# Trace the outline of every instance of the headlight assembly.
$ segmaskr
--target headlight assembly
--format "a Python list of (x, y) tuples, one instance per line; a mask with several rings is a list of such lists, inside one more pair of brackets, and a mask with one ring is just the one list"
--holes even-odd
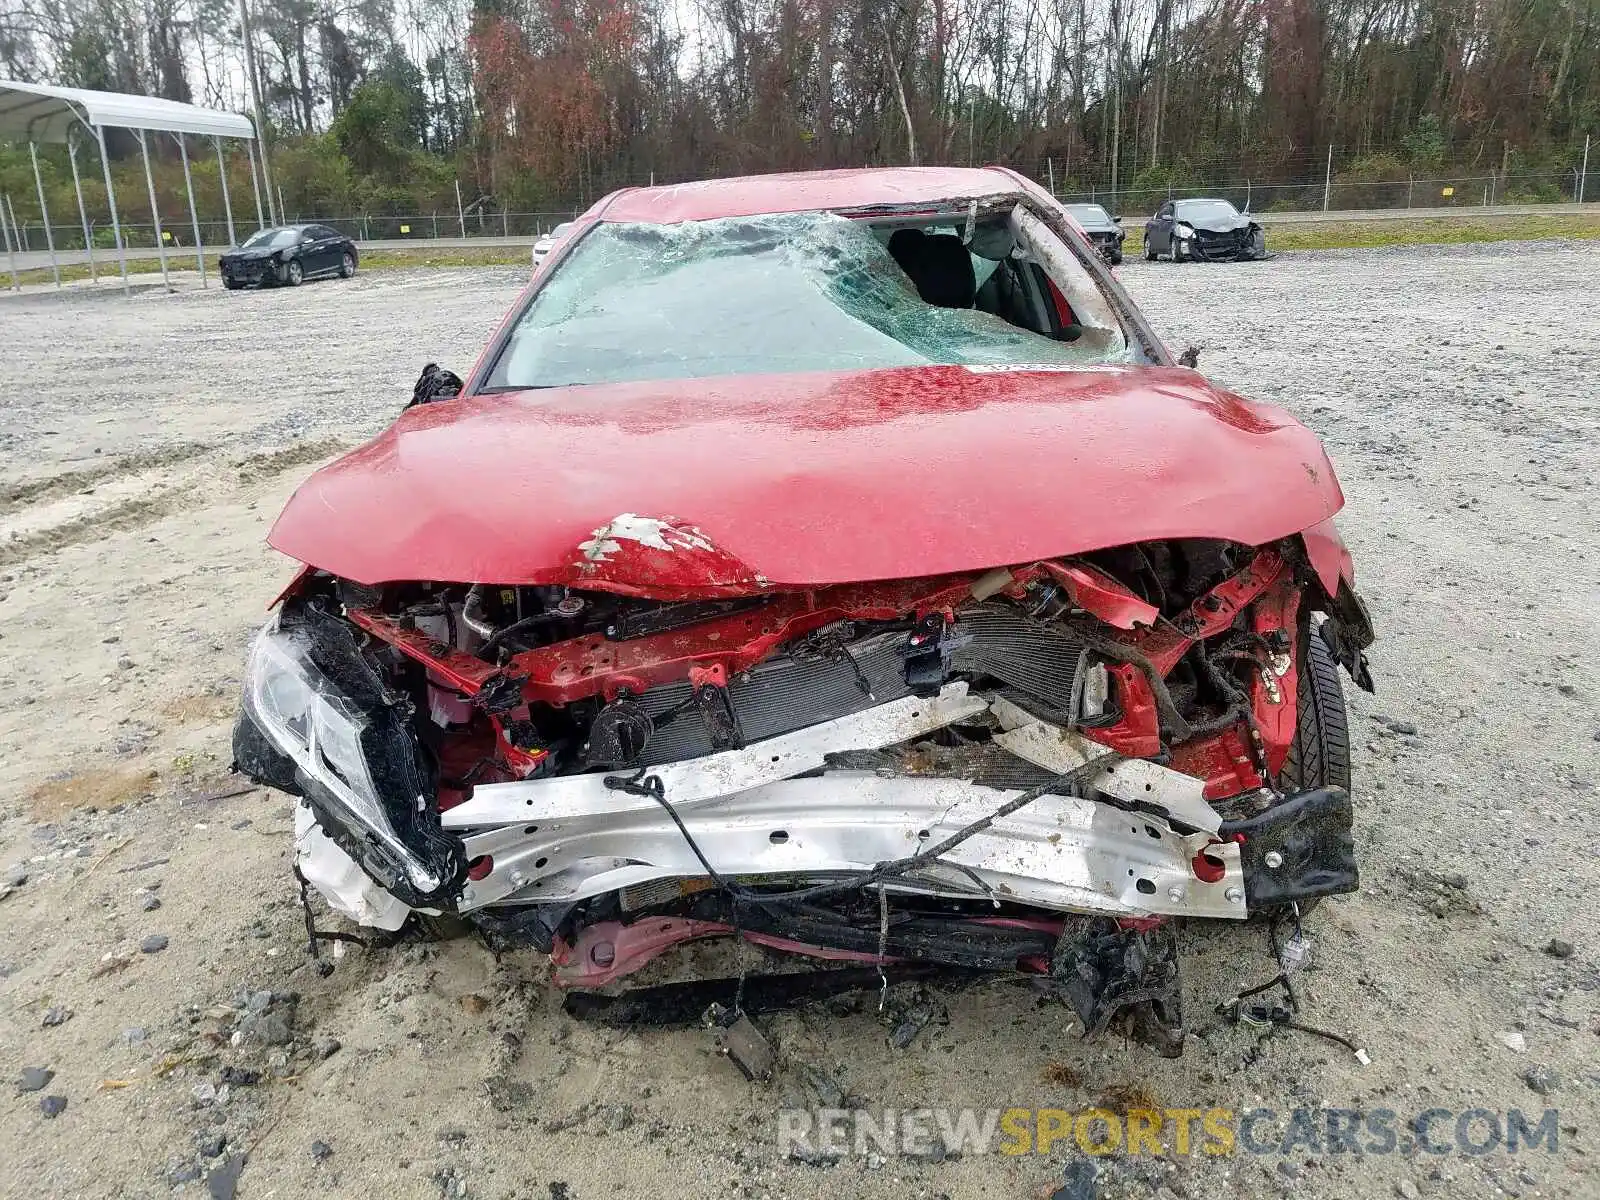
[(1174, 225), (1174, 232), (1177, 237), (1181, 239), (1189, 239), (1194, 237), (1195, 231), (1193, 227), (1189, 224), (1180, 222)]
[[(272, 623), (257, 635), (249, 657), (245, 690), (245, 710), (268, 738), (326, 798), (343, 808), (349, 823), (380, 843), (386, 860), (398, 863), (417, 892), (433, 892), (444, 880), (420, 860), (396, 831), (374, 780), (366, 749), (373, 723), (371, 716), (338, 688), (311, 660), (309, 635)], [(426, 804), (421, 795), (404, 797), (404, 803)]]

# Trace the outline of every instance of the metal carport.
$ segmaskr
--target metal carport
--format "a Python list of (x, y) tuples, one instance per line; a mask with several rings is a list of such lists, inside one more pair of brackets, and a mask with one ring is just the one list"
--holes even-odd
[[(98, 146), (125, 291), (129, 286), (125, 247), (105, 145), (106, 127), (131, 129), (139, 141), (151, 207), (155, 238), (164, 283), (168, 282), (166, 253), (146, 142), (146, 131), (172, 134), (180, 149), (201, 277), (205, 285), (204, 252), (194, 200), (185, 135), (210, 137), (217, 152), (230, 242), (236, 240), (220, 139), (244, 139), (249, 157), (259, 225), (266, 226), (253, 143), (257, 135), (251, 120), (244, 115), (153, 97), (0, 80), (0, 140), (28, 141), (56, 287), (61, 283), (36, 149), (39, 141), (67, 144), (91, 276), (97, 282), (98, 276), (76, 159), (77, 139), (86, 130)], [(0, 214), (0, 228), (10, 260), (13, 286), (20, 288), (14, 255), (18, 235), (5, 227), (4, 214)], [(272, 202), (268, 179), (268, 213)]]

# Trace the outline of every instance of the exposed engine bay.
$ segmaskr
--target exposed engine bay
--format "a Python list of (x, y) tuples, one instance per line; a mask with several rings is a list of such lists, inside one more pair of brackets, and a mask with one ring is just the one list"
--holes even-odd
[(338, 912), (362, 924), (396, 930), (414, 913), (453, 914), (551, 955), (560, 985), (604, 986), (684, 940), (725, 935), (830, 960), (1030, 971), (1054, 977), (1093, 1034), (1121, 1016), (1161, 1047), (1179, 1024), (1172, 941), (1158, 932), (1171, 917), (1247, 918), (1356, 888), (1347, 757), (1328, 753), (1327, 722), (1344, 720), (1334, 662), (1370, 687), (1362, 652), (1374, 636), (1360, 601), (1344, 582), (1330, 595), (1297, 536), (1263, 548), (1205, 539), (1151, 542), (979, 573), (695, 599), (652, 599), (581, 587), (409, 582), (366, 587), (307, 569), (253, 647), (234, 755), (243, 773), (300, 797), (296, 867)]

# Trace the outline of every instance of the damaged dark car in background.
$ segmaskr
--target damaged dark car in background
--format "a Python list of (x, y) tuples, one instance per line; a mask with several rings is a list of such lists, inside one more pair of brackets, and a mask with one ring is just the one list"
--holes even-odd
[(914, 969), (1027, 973), (1052, 982), (1092, 1035), (1114, 1027), (1172, 1054), (1183, 1044), (1175, 923), (1282, 915), (1357, 886), (1341, 665), (1365, 687), (1371, 630), (1333, 519), (1344, 498), (1319, 440), (1281, 410), (1232, 395), (1176, 364), (1075, 224), (1042, 189), (1008, 170), (908, 169), (762, 177), (621, 193), (600, 202), (562, 240), (464, 382), (432, 369), (393, 428), (304, 482), (272, 529), (270, 544), (304, 565), (253, 644), (234, 750), (241, 771), (297, 797), (296, 871), (339, 915), (383, 931), (445, 916), (550, 955), (557, 984), (590, 995), (685, 941), (720, 937), (829, 961), (841, 979)]
[(1063, 206), (1082, 229), (1107, 263), (1114, 266), (1122, 263), (1126, 233), (1121, 227), (1121, 217), (1112, 215), (1100, 205), (1091, 203), (1071, 203)]
[(1264, 228), (1247, 213), (1241, 213), (1228, 200), (1197, 198), (1165, 202), (1145, 225), (1145, 258), (1150, 261), (1166, 258), (1173, 262), (1200, 261), (1248, 261), (1267, 258)]

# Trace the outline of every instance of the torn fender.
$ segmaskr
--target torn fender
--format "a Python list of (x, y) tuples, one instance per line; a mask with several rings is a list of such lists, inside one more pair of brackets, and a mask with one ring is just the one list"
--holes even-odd
[(1355, 577), (1353, 559), (1333, 521), (1331, 517), (1302, 530), (1302, 538), (1310, 564), (1328, 596), (1337, 596), (1341, 580), (1353, 588)]
[(1317, 437), (1279, 410), (1243, 401), (1185, 370), (1131, 366), (1043, 372), (981, 372), (954, 365), (879, 370), (717, 378), (564, 388), (467, 397), (411, 408), (374, 441), (316, 473), (296, 492), (271, 532), (270, 544), (293, 558), (362, 584), (411, 580), (567, 585), (660, 599), (733, 595), (945, 574), (1047, 560), (1142, 540), (1204, 536), (1259, 546), (1323, 523), (1343, 505), (1338, 483)]

